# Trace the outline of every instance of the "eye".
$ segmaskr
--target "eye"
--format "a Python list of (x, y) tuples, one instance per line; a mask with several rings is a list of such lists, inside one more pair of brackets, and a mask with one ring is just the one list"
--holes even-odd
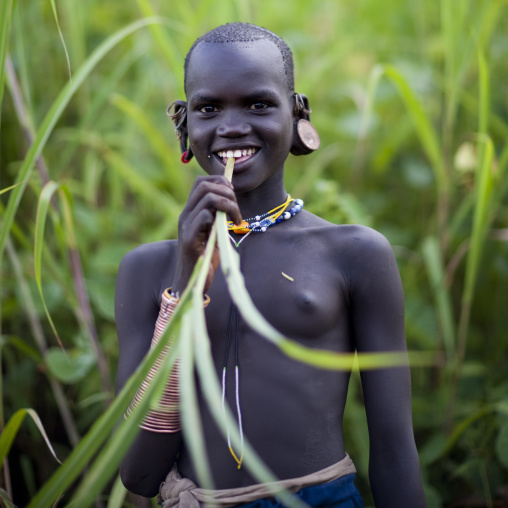
[(265, 109), (269, 107), (267, 103), (263, 102), (256, 102), (251, 105), (250, 105), (248, 109), (253, 110), (260, 110)]
[(199, 108), (199, 111), (203, 113), (212, 113), (217, 112), (219, 111), (217, 107), (215, 106), (210, 105), (206, 105)]

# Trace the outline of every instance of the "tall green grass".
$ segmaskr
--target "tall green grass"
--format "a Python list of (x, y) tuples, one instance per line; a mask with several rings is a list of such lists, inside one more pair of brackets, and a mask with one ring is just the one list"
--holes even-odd
[[(130, 506), (134, 501), (115, 480), (119, 461), (136, 433), (136, 421), (157, 397), (158, 384), (137, 415), (125, 422), (121, 416), (153, 356), (149, 356), (123, 391), (108, 407), (117, 357), (112, 305), (116, 269), (123, 254), (139, 243), (175, 237), (178, 215), (199, 167), (182, 167), (165, 108), (172, 100), (183, 97), (183, 58), (196, 36), (225, 21), (249, 21), (268, 27), (286, 39), (295, 54), (297, 90), (308, 95), (323, 146), (315, 155), (287, 160), (287, 189), (305, 199), (306, 208), (335, 223), (362, 222), (384, 232), (394, 247), (405, 288), (408, 349), (429, 354), (435, 361), (417, 355), (413, 368), (414, 426), (430, 506), (445, 506), (479, 497), (487, 507), (501, 500), (508, 470), (508, 393), (505, 338), (508, 271), (506, 180), (508, 126), (506, 97), (502, 78), (506, 73), (506, 3), (499, 0), (412, 2), (361, 0), (355, 3), (331, 1), (204, 1), (170, 3), (148, 0), (115, 4), (93, 1), (72, 8), (60, 1), (22, 5), (6, 0), (0, 8), (0, 97), (1, 101), (0, 150), (0, 299), (3, 392), (0, 407), (7, 427), (0, 438), (0, 450), (14, 436), (4, 467), (1, 497), (5, 505), (49, 506), (63, 493), (63, 502), (86, 506), (109, 496), (108, 506)], [(194, 354), (208, 347), (201, 333), (203, 322), (197, 313), (192, 323), (174, 322), (194, 338), (185, 342), (186, 374), (183, 415), (186, 435), (193, 440), (196, 457), (203, 454), (190, 373), (194, 364), (205, 380), (213, 377), (208, 355)], [(369, 503), (366, 470), (365, 419), (354, 373), (344, 421), (345, 442), (360, 471), (359, 481)], [(288, 353), (298, 359), (309, 354), (267, 327), (259, 316), (253, 321)], [(20, 416), (28, 413), (39, 419), (63, 467), (54, 460), (38, 429)], [(250, 448), (245, 464), (264, 482), (271, 478)], [(332, 358), (316, 352), (314, 360), (322, 365), (352, 367), (352, 358)], [(240, 303), (254, 313), (242, 288), (241, 273), (230, 270)], [(212, 410), (220, 408), (218, 386), (204, 382)], [(68, 52), (72, 81), (53, 8)], [(364, 358), (364, 366), (379, 365), (380, 358)], [(67, 353), (61, 353), (49, 316)], [(199, 473), (204, 483), (210, 482), (205, 466)], [(234, 251), (224, 261), (235, 268)], [(10, 77), (3, 62), (13, 63)], [(219, 229), (219, 242), (228, 243)]]

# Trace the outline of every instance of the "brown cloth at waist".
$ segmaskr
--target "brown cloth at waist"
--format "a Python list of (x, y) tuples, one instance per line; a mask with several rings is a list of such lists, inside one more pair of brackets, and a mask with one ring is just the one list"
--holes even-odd
[(192, 481), (181, 477), (175, 465), (161, 485), (158, 500), (163, 508), (199, 508), (207, 504), (214, 505), (226, 508), (273, 496), (274, 490), (281, 489), (294, 493), (305, 487), (326, 483), (355, 472), (357, 472), (352, 460), (347, 453), (344, 459), (322, 470), (297, 478), (283, 480), (272, 483), (256, 484), (244, 487), (218, 490), (214, 490), (198, 488)]

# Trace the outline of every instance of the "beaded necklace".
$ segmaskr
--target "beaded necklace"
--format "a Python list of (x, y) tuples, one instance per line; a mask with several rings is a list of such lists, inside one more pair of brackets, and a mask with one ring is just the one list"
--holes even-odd
[[(288, 220), (302, 210), (304, 204), (301, 199), (292, 199), (289, 194), (286, 199), (282, 204), (267, 212), (248, 219), (242, 219), (241, 224), (237, 225), (231, 221), (227, 221), (227, 230), (237, 234), (242, 234), (246, 235), (237, 242), (230, 236), (231, 240), (237, 248), (241, 243), (250, 233), (255, 232), (264, 233), (271, 226), (282, 222)], [(286, 207), (292, 202), (292, 206), (287, 210)]]

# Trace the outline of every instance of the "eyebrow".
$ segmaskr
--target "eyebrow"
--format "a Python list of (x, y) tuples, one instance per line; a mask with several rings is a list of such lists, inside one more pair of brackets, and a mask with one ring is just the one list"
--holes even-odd
[[(250, 102), (262, 99), (267, 100), (274, 102), (278, 102), (280, 100), (280, 96), (269, 89), (258, 89), (241, 98), (244, 102)], [(215, 96), (203, 94), (198, 94), (191, 97), (189, 103), (190, 105), (208, 103), (219, 103), (223, 100), (220, 98)]]
[(211, 103), (219, 102), (218, 101), (218, 99), (214, 97), (210, 96), (202, 95), (193, 95), (188, 103), (192, 105), (194, 104)]

